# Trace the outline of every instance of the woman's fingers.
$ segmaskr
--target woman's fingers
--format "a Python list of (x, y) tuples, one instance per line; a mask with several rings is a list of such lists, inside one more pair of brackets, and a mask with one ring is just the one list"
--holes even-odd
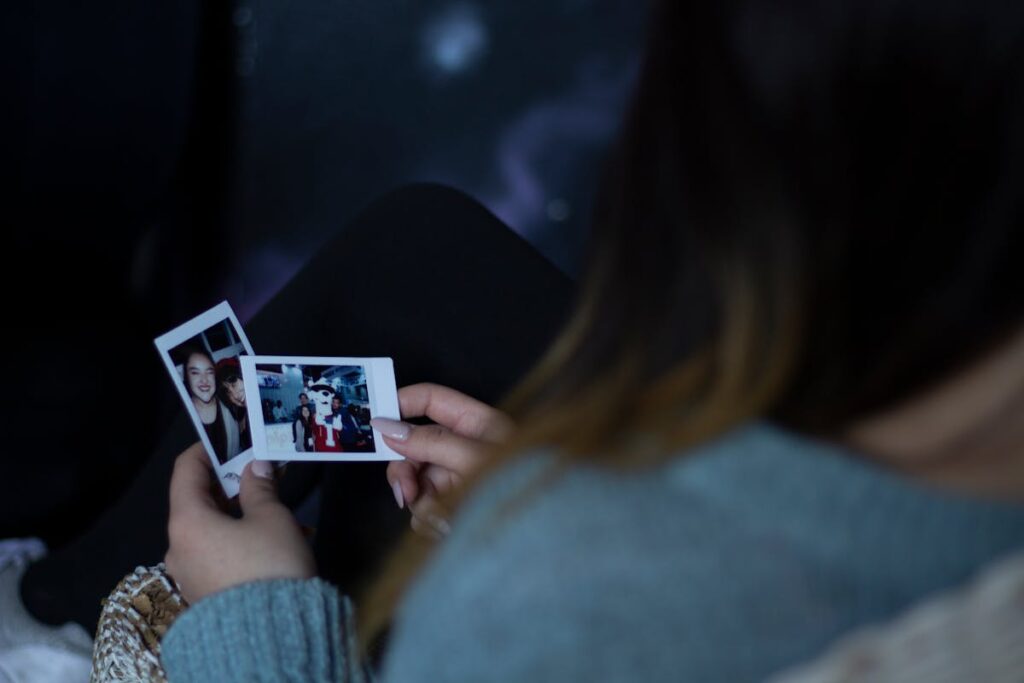
[(414, 531), (433, 538), (438, 539), (448, 535), (451, 529), (447, 517), (447, 513), (436, 501), (433, 495), (423, 495), (409, 506), (411, 514), (410, 524)]
[(463, 477), (452, 470), (434, 465), (428, 464), (422, 467), (419, 472), (420, 493), (418, 497), (438, 494), (443, 495), (462, 484)]
[(383, 436), (388, 446), (401, 455), (418, 462), (434, 464), (454, 471), (462, 476), (466, 476), (478, 463), (486, 446), (478, 441), (459, 435), (440, 425), (412, 425), (383, 418), (374, 418), (371, 423)]
[(170, 486), (170, 512), (172, 516), (203, 510), (220, 512), (210, 490), (212, 469), (205, 449), (201, 443), (197, 442), (178, 456), (175, 463)]
[(383, 418), (373, 418), (370, 423), (382, 436), (388, 446), (408, 460), (390, 464), (386, 473), (398, 506), (413, 509), (415, 505), (432, 492), (448, 492), (477, 467), (489, 445), (503, 440), (512, 431), (513, 423), (506, 415), (488, 405), (450, 388), (430, 383), (423, 383), (400, 388), (398, 394), (402, 416), (406, 418), (427, 417), (436, 424), (414, 425), (407, 422)]
[(462, 477), (449, 469), (429, 464), (420, 463), (410, 460), (392, 462), (388, 466), (386, 475), (395, 497), (396, 502), (400, 508), (410, 506), (422, 496), (437, 493), (444, 494), (462, 483)]
[(444, 536), (433, 527), (427, 523), (414, 516), (410, 517), (410, 525), (413, 531), (422, 536), (438, 541), (442, 540)]
[(494, 443), (504, 440), (512, 430), (513, 424), (510, 418), (500, 411), (484, 403), (448, 387), (430, 383), (421, 383), (400, 388), (398, 392), (401, 413), (404, 418), (426, 417), (460, 435), (473, 439), (478, 439)]
[[(199, 493), (204, 474), (207, 488), (210, 484), (209, 467), (196, 458), (191, 450), (179, 457), (172, 483), (172, 504), (168, 527), (169, 546), (165, 558), (166, 565), (187, 600), (193, 603), (205, 596), (250, 581), (283, 578), (305, 579), (316, 575), (316, 568), (311, 549), (290, 511), (278, 500), (273, 481), (268, 477), (263, 477), (257, 463), (248, 466), (242, 477), (241, 492), (243, 515), (237, 519), (216, 509), (207, 491), (204, 503)], [(265, 467), (262, 474), (271, 474)]]
[(387, 479), (392, 489), (397, 505), (401, 508), (418, 497), (420, 492), (419, 479), (419, 471), (422, 466), (419, 462), (408, 460), (389, 462), (386, 474)]
[(270, 509), (277, 513), (283, 506), (277, 492), (277, 488), (274, 478), (274, 466), (272, 462), (252, 460), (244, 469), (240, 484), (239, 495), (239, 502), (243, 515), (250, 516), (259, 514), (261, 510)]

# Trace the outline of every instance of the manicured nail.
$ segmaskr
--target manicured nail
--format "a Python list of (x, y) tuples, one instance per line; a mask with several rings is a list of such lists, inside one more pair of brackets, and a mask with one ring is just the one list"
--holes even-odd
[(407, 440), (411, 431), (411, 425), (404, 422), (387, 418), (376, 417), (370, 420), (371, 426), (381, 432), (384, 436), (401, 441)]
[(271, 461), (255, 460), (251, 462), (250, 467), (252, 474), (258, 477), (266, 479), (273, 479), (273, 466)]
[(392, 483), (392, 488), (395, 499), (398, 506), (401, 510), (404, 506), (404, 499), (400, 483), (396, 481), (397, 482)]
[(451, 531), (450, 523), (442, 517), (435, 515), (429, 515), (429, 523), (443, 536), (449, 535)]

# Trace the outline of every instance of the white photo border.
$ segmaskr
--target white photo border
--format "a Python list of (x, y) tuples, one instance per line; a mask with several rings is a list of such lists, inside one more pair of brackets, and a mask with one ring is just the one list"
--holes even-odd
[(403, 460), (403, 457), (388, 447), (378, 430), (373, 429), (375, 452), (371, 453), (356, 452), (352, 453), (307, 453), (291, 451), (285, 453), (269, 452), (263, 415), (257, 375), (256, 365), (338, 366), (362, 366), (366, 377), (368, 400), (372, 417), (382, 417), (399, 420), (400, 415), (393, 361), (389, 358), (326, 357), (296, 356), (262, 356), (250, 355), (239, 358), (247, 397), (246, 401), (253, 444), (253, 459), (276, 461), (286, 459), (292, 461), (347, 462)]
[(206, 450), (218, 480), (226, 496), (232, 498), (238, 495), (241, 476), (245, 466), (253, 459), (253, 449), (249, 448), (221, 465), (214, 454), (214, 450), (193, 403), (170, 355), (172, 350), (203, 332), (226, 320), (231, 323), (245, 349), (247, 355), (241, 355), (239, 359), (251, 357), (254, 353), (251, 345), (231, 306), (226, 300), (155, 339), (154, 342), (203, 445)]

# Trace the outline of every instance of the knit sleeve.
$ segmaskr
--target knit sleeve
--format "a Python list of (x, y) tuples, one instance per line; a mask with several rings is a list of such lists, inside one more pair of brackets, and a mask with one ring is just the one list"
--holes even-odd
[(250, 583), (209, 596), (187, 610), (174, 623), (163, 640), (161, 658), (169, 682), (203, 683), (321, 681), (352, 683), (369, 683), (371, 677), (361, 666), (354, 632), (351, 603), (329, 584), (318, 579), (306, 580), (275, 580)]

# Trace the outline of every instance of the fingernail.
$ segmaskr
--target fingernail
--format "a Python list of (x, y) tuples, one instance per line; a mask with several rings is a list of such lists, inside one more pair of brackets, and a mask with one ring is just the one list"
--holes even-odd
[(392, 483), (392, 488), (395, 499), (398, 506), (401, 510), (404, 506), (404, 499), (400, 483), (396, 481), (397, 482)]
[(407, 439), (411, 431), (411, 425), (404, 422), (387, 418), (376, 417), (370, 420), (371, 426), (381, 432), (384, 436), (403, 441)]
[(444, 536), (446, 536), (451, 533), (451, 528), (449, 522), (440, 516), (434, 515), (430, 515), (428, 519), (430, 523), (438, 532)]
[(250, 468), (252, 474), (258, 477), (266, 479), (273, 479), (273, 466), (270, 461), (258, 460), (251, 461)]

